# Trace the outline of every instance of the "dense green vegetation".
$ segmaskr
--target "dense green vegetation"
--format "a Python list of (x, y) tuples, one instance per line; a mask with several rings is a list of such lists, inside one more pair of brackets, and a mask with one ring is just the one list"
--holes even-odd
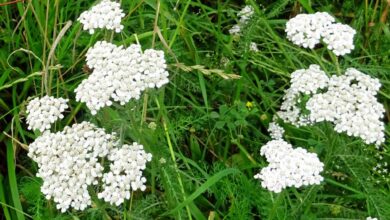
[[(76, 21), (80, 13), (92, 6), (94, 1), (27, 0), (8, 4), (3, 0), (0, 4), (0, 201), (2, 208), (0, 219), (14, 220), (31, 219), (223, 219), (364, 219), (369, 216), (390, 220), (390, 173), (383, 173), (390, 163), (389, 140), (378, 149), (358, 139), (334, 132), (330, 122), (297, 128), (285, 123), (286, 141), (316, 153), (325, 165), (322, 184), (298, 189), (288, 188), (278, 194), (267, 191), (253, 176), (268, 163), (259, 153), (260, 147), (270, 140), (267, 127), (281, 103), (284, 90), (289, 87), (289, 76), (294, 70), (307, 68), (311, 64), (317, 64), (330, 75), (352, 67), (379, 79), (382, 85), (378, 99), (385, 107), (386, 137), (390, 134), (389, 120), (390, 90), (390, 37), (389, 18), (390, 2), (385, 0), (310, 1), (304, 0), (250, 0), (245, 2), (233, 0), (143, 0), (121, 1), (122, 8), (127, 13), (122, 23), (126, 28), (119, 34), (98, 30), (93, 36), (82, 30), (80, 23)], [(42, 79), (45, 72), (49, 74), (49, 93), (54, 96), (69, 98), (71, 109), (55, 127), (56, 132), (76, 122), (89, 121), (109, 131), (117, 132), (124, 143), (136, 141), (144, 145), (145, 150), (153, 154), (153, 160), (146, 166), (147, 190), (132, 192), (132, 199), (118, 208), (96, 199), (86, 211), (59, 212), (52, 201), (46, 199), (40, 191), (42, 180), (35, 176), (38, 167), (27, 155), (27, 147), (40, 133), (28, 130), (25, 123), (27, 98), (46, 94)], [(125, 45), (138, 42), (145, 48), (156, 48), (164, 50), (169, 67), (170, 83), (161, 89), (147, 90), (138, 101), (132, 101), (124, 106), (115, 105), (102, 109), (96, 116), (92, 116), (86, 106), (75, 101), (74, 89), (91, 71), (85, 65), (85, 52), (97, 41), (102, 39)], [(350, 25), (356, 30), (355, 48), (351, 54), (337, 59), (324, 47), (320, 46), (312, 50), (297, 47), (287, 40), (284, 31), (286, 21), (300, 12), (310, 13), (323, 10), (335, 16), (337, 20)], [(228, 30), (237, 22), (237, 12), (247, 4), (255, 8), (255, 14), (238, 38), (230, 35)], [(248, 50), (251, 42), (258, 44), (259, 52)], [(380, 171), (374, 169), (379, 163), (382, 167)]]

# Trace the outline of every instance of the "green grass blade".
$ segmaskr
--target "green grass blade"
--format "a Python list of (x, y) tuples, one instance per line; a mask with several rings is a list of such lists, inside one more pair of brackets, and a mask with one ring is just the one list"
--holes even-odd
[(17, 220), (24, 220), (25, 218), (23, 214), (23, 211), (19, 196), (18, 187), (15, 170), (15, 162), (13, 146), (10, 142), (6, 142), (7, 152), (7, 161), (8, 175), (11, 198), (14, 206), (17, 211), (16, 211), (15, 215), (17, 218)]
[(4, 187), (3, 182), (4, 178), (0, 173), (0, 202), (2, 206), (3, 211), (5, 219), (7, 220), (11, 220), (11, 217), (7, 206), (3, 204), (7, 204), (6, 199), (5, 201)]
[(221, 179), (229, 175), (239, 173), (240, 171), (234, 168), (229, 168), (219, 172), (213, 176), (211, 177), (203, 184), (193, 193), (183, 202), (176, 207), (172, 210), (167, 213), (167, 214), (171, 214), (176, 212), (178, 211), (189, 204), (199, 196), (216, 183)]

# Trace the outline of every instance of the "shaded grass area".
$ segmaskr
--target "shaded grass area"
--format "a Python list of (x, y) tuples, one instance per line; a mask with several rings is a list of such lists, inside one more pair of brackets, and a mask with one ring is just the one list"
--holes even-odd
[[(380, 79), (382, 86), (378, 99), (385, 105), (386, 136), (389, 136), (390, 72), (390, 35), (388, 13), (389, 7), (387, 1), (307, 1), (303, 0), (247, 1), (256, 11), (255, 16), (246, 27), (241, 37), (233, 37), (227, 32), (237, 21), (236, 13), (245, 5), (240, 1), (168, 0), (164, 1), (144, 0), (122, 1), (122, 7), (127, 13), (123, 22), (125, 29), (119, 36), (102, 30), (93, 35), (83, 32), (76, 18), (94, 3), (86, 1), (35, 0), (0, 6), (0, 162), (0, 200), (3, 210), (2, 219), (275, 219), (314, 219), (329, 218), (362, 219), (368, 216), (390, 219), (389, 177), (371, 171), (378, 162), (377, 153), (389, 162), (388, 140), (380, 151), (371, 146), (364, 145), (362, 141), (334, 132), (331, 125), (325, 123), (314, 126), (297, 128), (286, 124), (286, 139), (293, 144), (317, 153), (325, 165), (324, 184), (298, 189), (290, 188), (277, 195), (267, 191), (252, 177), (267, 163), (259, 154), (260, 147), (270, 139), (266, 129), (274, 114), (279, 108), (284, 89), (289, 88), (289, 75), (294, 71), (316, 63), (329, 74), (336, 74), (352, 67)], [(147, 91), (140, 100), (131, 102), (124, 106), (115, 105), (100, 111), (96, 117), (92, 117), (84, 105), (71, 101), (71, 111), (54, 128), (61, 131), (64, 126), (85, 120), (90, 121), (105, 129), (119, 133), (123, 142), (137, 141), (153, 154), (153, 160), (146, 171), (148, 186), (146, 192), (134, 192), (132, 199), (122, 206), (115, 208), (94, 198), (93, 206), (84, 212), (58, 213), (52, 200), (48, 202), (39, 191), (41, 180), (34, 176), (38, 167), (27, 157), (25, 147), (40, 134), (25, 129), (25, 107), (29, 96), (48, 94), (74, 99), (74, 88), (91, 72), (85, 65), (84, 56), (88, 48), (102, 38), (125, 46), (139, 41), (144, 48), (154, 47), (165, 51), (168, 62), (171, 82), (164, 89)], [(323, 47), (308, 50), (296, 47), (285, 38), (284, 27), (286, 21), (300, 12), (329, 11), (339, 21), (349, 24), (356, 30), (355, 49), (350, 55), (336, 59)], [(249, 50), (250, 41), (258, 45), (260, 52), (254, 53)], [(73, 24), (65, 29), (68, 20)], [(49, 78), (47, 85), (42, 81)]]

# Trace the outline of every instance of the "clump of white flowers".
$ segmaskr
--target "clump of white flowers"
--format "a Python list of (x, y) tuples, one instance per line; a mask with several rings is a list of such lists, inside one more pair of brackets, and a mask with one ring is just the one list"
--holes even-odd
[(377, 218), (373, 217), (367, 217), (366, 220), (379, 220)]
[(158, 88), (169, 82), (166, 62), (163, 51), (147, 49), (143, 54), (140, 45), (133, 44), (126, 48), (109, 43), (105, 41), (99, 41), (93, 47), (89, 49), (86, 55), (87, 65), (94, 70), (91, 75), (86, 79), (75, 89), (76, 95), (76, 100), (86, 103), (92, 114), (96, 114), (99, 109), (103, 107), (112, 105), (112, 100), (118, 102), (123, 105), (130, 101), (130, 99), (139, 99), (142, 92), (148, 88)]
[(350, 53), (352, 49), (354, 49), (353, 39), (356, 32), (354, 29), (347, 25), (339, 23), (335, 23), (334, 24), (335, 20), (332, 16), (325, 12), (318, 12), (314, 14), (300, 14), (293, 18), (289, 20), (286, 24), (286, 28), (287, 38), (295, 44), (303, 47), (312, 49), (323, 40), (327, 44), (327, 48), (333, 51), (337, 56), (344, 55)]
[(299, 14), (293, 18), (289, 20), (286, 24), (286, 28), (285, 30), (287, 34), (287, 38), (295, 44), (302, 47), (307, 48), (314, 48), (316, 44), (320, 43), (322, 33), (329, 25), (335, 21), (335, 20), (332, 16), (325, 12), (318, 12), (314, 14)]
[(246, 24), (252, 17), (254, 13), (254, 10), (252, 6), (248, 5), (247, 5), (238, 13), (238, 17), (240, 18), (239, 22), (243, 24)]
[(248, 5), (246, 5), (237, 15), (239, 18), (239, 20), (237, 24), (233, 25), (231, 29), (229, 31), (230, 34), (235, 35), (240, 35), (241, 31), (241, 30), (249, 21), (252, 17), (254, 13), (254, 10), (252, 6)]
[(55, 133), (46, 132), (29, 145), (29, 149), (28, 156), (34, 160), (38, 165), (38, 171), (37, 176), (43, 179), (43, 184), (40, 189), (47, 199), (53, 198), (57, 208), (63, 212), (71, 207), (77, 210), (84, 210), (87, 206), (91, 205), (91, 198), (88, 192), (88, 186), (97, 184), (99, 179), (103, 176), (103, 168), (98, 159), (106, 156), (117, 143), (114, 134), (108, 134), (102, 129), (88, 122), (83, 122), (79, 124), (75, 124), (71, 127), (65, 127), (63, 131)]
[(314, 93), (318, 91), (318, 89), (322, 89), (326, 87), (328, 85), (329, 79), (325, 72), (320, 69), (320, 66), (316, 65), (310, 65), (308, 69), (302, 69), (294, 71), (291, 75), (291, 84), (290, 89), (291, 89), (293, 93), (302, 93), (308, 95)]
[[(144, 151), (142, 145), (135, 143), (131, 145), (124, 145), (119, 149), (117, 138), (115, 133), (107, 134), (104, 129), (98, 127), (88, 122), (83, 122), (69, 127), (65, 127), (63, 131), (55, 133), (46, 132), (29, 145), (29, 149), (28, 156), (34, 160), (38, 165), (38, 171), (37, 176), (43, 179), (43, 184), (41, 188), (42, 193), (49, 199), (53, 198), (57, 208), (63, 212), (71, 208), (78, 210), (83, 210), (91, 205), (91, 197), (88, 191), (88, 186), (93, 185), (97, 185), (102, 179), (104, 191), (98, 194), (98, 198), (102, 199), (118, 206), (130, 197), (130, 190), (145, 190), (145, 186), (146, 178), (142, 176), (147, 162), (151, 161), (152, 155)], [(104, 173), (104, 168), (101, 163), (103, 157), (111, 161), (109, 173)]]
[(50, 96), (45, 96), (41, 98), (37, 97), (33, 99), (28, 103), (26, 111), (27, 115), (26, 121), (28, 125), (28, 129), (33, 130), (37, 129), (42, 132), (51, 128), (51, 124), (58, 120), (63, 118), (64, 116), (62, 113), (68, 108), (67, 101), (69, 100), (61, 98), (57, 98)]
[(82, 13), (78, 19), (83, 26), (83, 30), (88, 30), (91, 35), (95, 32), (95, 29), (102, 29), (104, 28), (109, 30), (113, 30), (118, 33), (121, 32), (124, 27), (121, 23), (121, 20), (125, 15), (120, 7), (119, 3), (108, 0), (102, 0), (100, 3), (94, 6), (89, 10)]
[(131, 144), (133, 145), (124, 145), (120, 148), (116, 148), (112, 150), (108, 156), (108, 160), (113, 162), (110, 166), (110, 171), (104, 174), (103, 179), (103, 191), (98, 194), (98, 198), (103, 199), (111, 204), (114, 204), (118, 206), (123, 203), (125, 199), (130, 199), (130, 190), (134, 191), (139, 189), (143, 191), (147, 188), (144, 184), (146, 180), (142, 173), (146, 167), (146, 163), (152, 160), (152, 154), (147, 153), (143, 150), (143, 146), (136, 143)]
[(283, 98), (283, 102), (277, 115), (286, 122), (288, 122), (296, 126), (300, 126), (309, 124), (310, 122), (307, 116), (303, 114), (299, 104), (302, 102), (304, 95), (310, 95), (317, 92), (319, 90), (326, 88), (328, 85), (329, 79), (325, 72), (321, 70), (318, 65), (310, 65), (309, 69), (302, 69), (294, 71), (291, 75), (291, 85), (289, 89), (287, 89)]
[[(318, 65), (311, 65), (309, 69), (305, 70), (298, 70), (291, 74), (291, 87), (287, 90), (280, 110), (277, 114), (283, 120), (296, 126), (308, 125), (324, 121), (328, 121), (335, 124), (335, 131), (340, 133), (344, 132), (350, 136), (362, 138), (366, 144), (373, 144), (380, 145), (385, 141), (384, 132), (384, 124), (381, 120), (385, 111), (383, 105), (377, 101), (376, 96), (381, 85), (378, 79), (373, 78), (353, 68), (349, 68), (344, 75), (328, 77), (324, 72), (320, 70)], [(307, 103), (302, 103), (305, 95), (307, 99)], [(308, 110), (308, 113), (303, 114), (303, 110)]]
[(251, 42), (250, 41), (249, 50), (253, 52), (258, 52), (259, 50), (256, 43), (255, 42)]
[(260, 173), (256, 174), (253, 178), (261, 180), (262, 187), (274, 192), (278, 193), (287, 187), (294, 187), (298, 188), (304, 186), (319, 184), (324, 179), (320, 174), (323, 170), (324, 164), (320, 161), (315, 153), (311, 153), (304, 149), (299, 147), (294, 149), (291, 144), (288, 143), (283, 140), (272, 140), (261, 148), (261, 155), (264, 155), (269, 163), (269, 165), (261, 170)]
[(353, 40), (354, 36), (356, 33), (356, 31), (348, 25), (337, 23), (329, 25), (324, 31), (323, 36), (323, 41), (327, 44), (327, 48), (335, 53), (336, 56), (344, 55), (350, 53), (354, 48)]
[(330, 77), (329, 86), (325, 93), (316, 94), (307, 102), (306, 107), (310, 112), (310, 120), (314, 122), (329, 121), (335, 124), (335, 131), (340, 133), (345, 132), (348, 136), (361, 137), (366, 144), (373, 144), (380, 145), (385, 141), (384, 132), (384, 124), (382, 120), (385, 110), (382, 104), (377, 101), (376, 95), (381, 85), (378, 79), (375, 79), (353, 68), (349, 68), (344, 75)]
[[(78, 210), (84, 210), (93, 203), (89, 192), (90, 186), (102, 183), (103, 191), (98, 194), (98, 198), (118, 206), (130, 197), (130, 191), (145, 190), (146, 178), (142, 176), (147, 162), (151, 161), (152, 155), (143, 151), (143, 146), (137, 143), (120, 146), (115, 133), (110, 134), (88, 122), (84, 122), (65, 127), (63, 131), (53, 133), (44, 130), (50, 129), (50, 124), (59, 118), (63, 118), (62, 112), (68, 107), (66, 99), (44, 96), (46, 97), (32, 99), (27, 106), (27, 122), (30, 129), (38, 129), (45, 132), (28, 146), (28, 156), (38, 164), (38, 171), (37, 176), (43, 179), (41, 190), (47, 199), (53, 199), (57, 208), (63, 212), (71, 208)], [(166, 62), (162, 51), (147, 48), (143, 53), (140, 45), (133, 44), (126, 48), (103, 41), (98, 41), (87, 53), (87, 64), (94, 72), (76, 88), (76, 100), (86, 103), (92, 114), (96, 114), (101, 107), (112, 105), (114, 100), (123, 105), (131, 99), (138, 99), (142, 91), (148, 88), (158, 88), (169, 82)], [(83, 24), (83, 28), (92, 34), (98, 28), (104, 28), (118, 32), (122, 30), (121, 19), (124, 15), (119, 3), (103, 0), (88, 11), (82, 13), (78, 20)], [(104, 161), (109, 161), (110, 170), (105, 174)]]
[(283, 135), (285, 131), (283, 127), (281, 127), (278, 123), (274, 122), (272, 122), (269, 124), (268, 131), (269, 132), (272, 139), (277, 140), (283, 139)]

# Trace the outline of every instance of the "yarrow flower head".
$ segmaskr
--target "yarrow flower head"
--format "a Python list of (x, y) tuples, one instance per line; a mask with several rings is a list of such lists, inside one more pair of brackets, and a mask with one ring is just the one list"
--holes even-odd
[(375, 79), (353, 68), (348, 68), (345, 75), (337, 76), (332, 76), (330, 80), (328, 90), (324, 93), (316, 94), (307, 102), (306, 107), (310, 112), (310, 121), (315, 122), (328, 121), (335, 124), (335, 131), (340, 133), (345, 132), (350, 136), (359, 137), (367, 144), (373, 144), (380, 145), (385, 141), (384, 132), (384, 124), (382, 120), (385, 110), (382, 104), (377, 101), (375, 97), (381, 85), (378, 79)]
[(288, 143), (283, 140), (274, 140), (269, 142), (261, 148), (261, 155), (265, 156), (270, 165), (262, 169), (259, 173), (254, 176), (255, 179), (259, 179), (263, 187), (271, 191), (278, 193), (288, 187), (294, 187), (298, 188), (304, 186), (319, 184), (324, 179), (320, 174), (323, 170), (324, 165), (318, 158), (316, 154), (307, 152), (307, 150), (299, 147), (295, 149)]
[(254, 13), (254, 10), (252, 6), (248, 5), (246, 5), (237, 15), (239, 18), (239, 20), (237, 24), (233, 25), (231, 29), (229, 31), (230, 34), (235, 35), (240, 35), (242, 29), (249, 21), (252, 17)]
[(241, 26), (238, 24), (236, 24), (232, 26), (230, 30), (229, 28), (229, 33), (233, 35), (239, 35), (241, 32)]
[(103, 199), (111, 204), (114, 204), (118, 206), (123, 203), (125, 199), (130, 199), (130, 190), (134, 191), (139, 189), (143, 191), (146, 189), (145, 183), (146, 179), (143, 175), (143, 171), (146, 167), (147, 162), (151, 161), (152, 155), (147, 153), (143, 150), (143, 146), (136, 143), (131, 144), (133, 145), (124, 145), (120, 148), (116, 148), (112, 150), (108, 156), (108, 160), (113, 162), (110, 166), (110, 171), (104, 174), (103, 179), (103, 191), (98, 194), (98, 198)]
[(322, 33), (329, 25), (335, 21), (335, 20), (332, 16), (325, 12), (318, 12), (314, 14), (300, 14), (293, 18), (289, 20), (286, 24), (286, 28), (285, 30), (287, 34), (287, 38), (295, 44), (302, 47), (307, 48), (314, 48), (316, 44), (320, 43), (321, 35)]
[(314, 14), (300, 14), (293, 18), (289, 20), (286, 24), (286, 28), (287, 38), (295, 44), (303, 47), (312, 49), (323, 40), (327, 44), (327, 48), (332, 51), (338, 56), (347, 54), (351, 52), (354, 48), (353, 39), (356, 32), (354, 29), (347, 25), (339, 23), (335, 23), (335, 20), (332, 16), (325, 12), (318, 12)]
[(344, 55), (350, 53), (354, 48), (353, 39), (356, 32), (354, 29), (347, 25), (338, 23), (337, 23), (329, 25), (322, 34), (323, 38), (323, 41), (327, 44), (327, 48), (335, 53), (336, 56)]
[(239, 22), (242, 24), (246, 24), (252, 17), (254, 13), (254, 10), (252, 6), (248, 5), (247, 5), (237, 14), (240, 19)]
[[(374, 144), (379, 145), (385, 142), (383, 116), (385, 111), (383, 105), (378, 102), (375, 97), (381, 85), (378, 79), (373, 78), (353, 68), (349, 68), (344, 75), (328, 77), (317, 65), (311, 65), (308, 70), (297, 70), (291, 76), (291, 87), (286, 90), (280, 110), (277, 114), (283, 120), (296, 126), (308, 125), (320, 122), (326, 121), (334, 123), (335, 127), (335, 131), (340, 133), (344, 132), (350, 136), (362, 138), (366, 144)], [(304, 95), (306, 96), (307, 102), (302, 104)], [(309, 112), (304, 114), (303, 110)]]
[[(99, 128), (88, 122), (83, 122), (69, 127), (65, 127), (63, 131), (55, 133), (46, 132), (29, 145), (29, 149), (28, 156), (37, 162), (39, 170), (37, 176), (43, 179), (43, 184), (41, 188), (42, 193), (49, 199), (53, 198), (57, 208), (63, 212), (71, 208), (78, 210), (83, 210), (91, 205), (91, 197), (88, 191), (88, 186), (97, 185), (102, 179), (103, 183), (103, 191), (97, 194), (99, 198), (118, 206), (123, 203), (125, 199), (129, 199), (130, 194), (130, 190), (145, 190), (145, 185), (146, 179), (143, 175), (142, 171), (146, 168), (146, 163), (151, 160), (152, 155), (144, 151), (142, 145), (135, 143), (131, 145), (123, 145), (120, 149), (115, 133), (107, 134), (104, 129)], [(109, 173), (104, 173), (104, 168), (101, 163), (102, 158), (107, 158), (111, 163)]]
[(43, 179), (43, 184), (41, 188), (42, 193), (49, 199), (53, 198), (57, 208), (63, 212), (71, 207), (77, 210), (84, 210), (87, 206), (91, 205), (91, 198), (88, 192), (88, 186), (98, 184), (98, 179), (102, 177), (104, 168), (100, 164), (98, 159), (107, 155), (117, 143), (114, 134), (108, 134), (102, 129), (88, 122), (84, 122), (80, 124), (75, 124), (71, 127), (65, 127), (63, 131), (55, 133), (46, 132), (29, 145), (29, 149), (28, 156), (34, 160), (38, 165), (38, 171), (37, 176)]
[(268, 131), (269, 132), (272, 139), (277, 140), (283, 139), (283, 135), (285, 131), (283, 127), (281, 127), (278, 123), (274, 122), (272, 122), (269, 124)]
[(108, 0), (102, 0), (100, 3), (94, 6), (89, 10), (82, 13), (78, 19), (83, 25), (83, 29), (88, 30), (91, 35), (95, 32), (95, 29), (102, 29), (104, 28), (109, 30), (113, 30), (118, 33), (121, 32), (124, 27), (121, 23), (121, 20), (125, 15), (120, 7), (119, 3)]
[(65, 116), (62, 114), (68, 107), (67, 103), (68, 101), (67, 99), (51, 97), (52, 96), (45, 96), (41, 98), (37, 97), (33, 99), (28, 103), (26, 112), (27, 116), (26, 120), (28, 125), (28, 129), (33, 130), (37, 129), (42, 132), (51, 128), (51, 124)]
[(151, 49), (147, 49), (143, 54), (140, 45), (133, 44), (126, 48), (109, 43), (105, 41), (99, 41), (93, 47), (89, 49), (86, 56), (87, 64), (93, 70), (92, 74), (79, 85), (75, 90), (76, 94), (76, 100), (86, 103), (92, 114), (96, 114), (99, 109), (103, 107), (112, 105), (112, 100), (118, 102), (123, 105), (133, 99), (138, 99), (143, 91), (148, 88), (159, 88), (169, 82), (166, 62), (162, 51)]
[(299, 105), (302, 101), (304, 95), (310, 95), (315, 93), (319, 90), (326, 88), (328, 85), (329, 79), (325, 72), (322, 71), (318, 65), (310, 65), (309, 69), (302, 69), (294, 71), (291, 75), (291, 84), (290, 89), (286, 90), (285, 94), (283, 98), (284, 102), (282, 104), (279, 112), (277, 113), (279, 117), (285, 121), (290, 123), (296, 126), (300, 126), (309, 124), (310, 122), (307, 116), (303, 115)]
[(379, 220), (377, 218), (373, 217), (367, 217), (366, 220)]

